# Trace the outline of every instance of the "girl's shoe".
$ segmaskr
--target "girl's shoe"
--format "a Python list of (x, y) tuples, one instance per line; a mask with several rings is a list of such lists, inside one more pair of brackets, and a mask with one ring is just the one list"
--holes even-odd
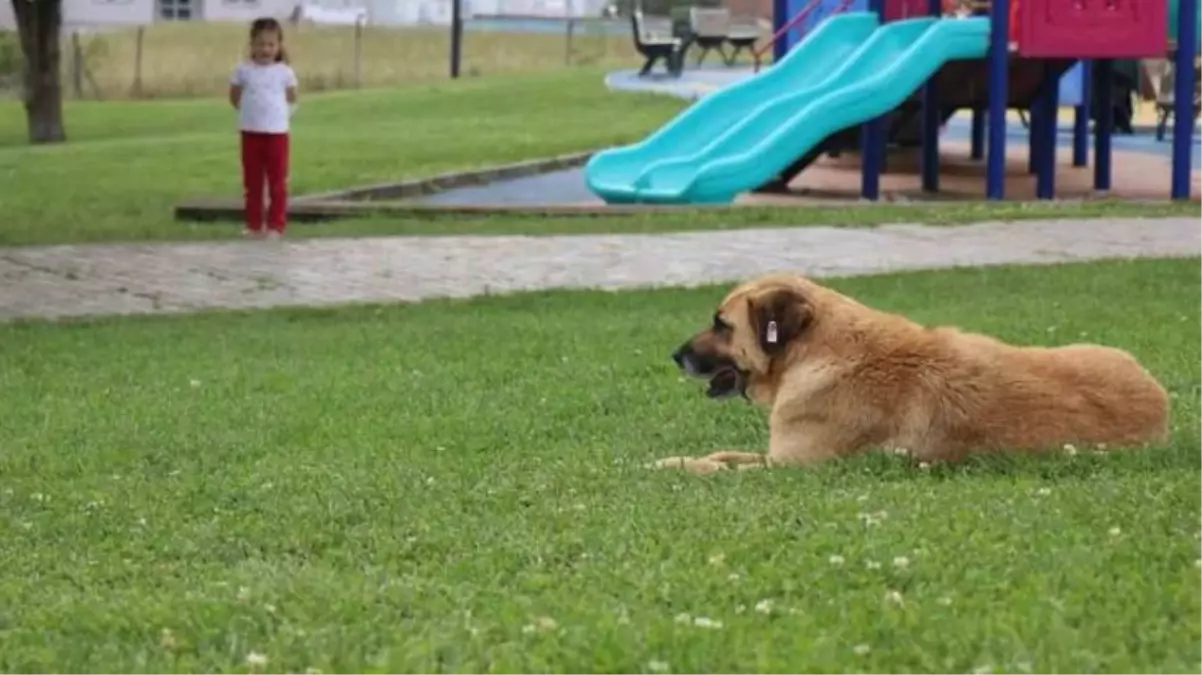
[(275, 229), (268, 229), (266, 234), (266, 238), (270, 240), (280, 240), (283, 236), (283, 232), (279, 230)]
[(261, 229), (243, 228), (242, 233), (243, 237), (255, 239), (264, 237), (263, 232)]

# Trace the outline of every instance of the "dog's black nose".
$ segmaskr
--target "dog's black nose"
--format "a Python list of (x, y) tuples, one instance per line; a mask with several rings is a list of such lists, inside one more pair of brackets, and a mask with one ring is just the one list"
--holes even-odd
[(678, 367), (683, 367), (684, 363), (685, 353), (685, 348), (681, 347), (672, 353), (672, 360), (676, 363)]

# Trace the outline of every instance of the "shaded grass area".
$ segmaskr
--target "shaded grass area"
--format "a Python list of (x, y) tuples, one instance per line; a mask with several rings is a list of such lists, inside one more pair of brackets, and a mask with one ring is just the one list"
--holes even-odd
[[(502, 76), (444, 84), (304, 97), (294, 121), (291, 191), (298, 194), (394, 179), (401, 180), (603, 147), (636, 141), (680, 109), (681, 102), (655, 95), (612, 95), (602, 84), (603, 71), (575, 70), (532, 76)], [(74, 103), (65, 108), (70, 143), (52, 147), (26, 147), (24, 112), (18, 103), (0, 103), (0, 211), (0, 245), (188, 238), (171, 216), (174, 203), (187, 197), (239, 195), (242, 190), (235, 114), (223, 100), (208, 99), (187, 101)]]
[(869, 304), (929, 323), (951, 323), (1030, 345), (1091, 340), (1132, 350), (1173, 393), (1173, 441), (1145, 452), (990, 458), (924, 472), (895, 456), (871, 455), (812, 469), (697, 477), (641, 469), (645, 460), (722, 448), (764, 449), (764, 413), (741, 403), (714, 404), (675, 371), (667, 354), (706, 321), (726, 288), (623, 293), (559, 292), (422, 304), (0, 325), (0, 409), (7, 411), (0, 435), (0, 669), (9, 671), (124, 670), (452, 671), (1193, 672), (1200, 655), (1199, 259), (923, 272), (834, 281), (830, 284)]

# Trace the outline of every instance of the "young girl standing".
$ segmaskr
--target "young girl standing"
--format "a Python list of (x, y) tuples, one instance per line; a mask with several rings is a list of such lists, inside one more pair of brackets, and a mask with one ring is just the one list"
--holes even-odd
[(243, 174), (246, 228), (244, 234), (257, 237), (264, 234), (264, 212), (263, 195), (265, 178), (270, 198), (266, 224), (268, 237), (276, 238), (282, 235), (286, 227), (287, 184), (289, 164), (289, 137), (291, 112), (295, 109), (297, 80), (294, 72), (288, 64), (283, 45), (283, 31), (279, 22), (271, 18), (259, 18), (252, 23), (250, 31), (250, 60), (240, 64), (233, 73), (230, 83), (229, 100), (238, 111), (241, 134), (241, 159)]

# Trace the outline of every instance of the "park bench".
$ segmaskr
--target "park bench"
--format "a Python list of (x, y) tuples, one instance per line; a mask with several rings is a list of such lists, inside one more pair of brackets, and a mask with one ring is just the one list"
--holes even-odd
[(632, 28), (636, 50), (644, 57), (645, 61), (639, 73), (640, 77), (647, 76), (657, 61), (662, 59), (670, 75), (677, 76), (681, 73), (686, 45), (685, 41), (673, 34), (671, 19), (666, 17), (646, 16), (639, 9), (631, 14)]
[[(759, 38), (760, 33), (758, 24), (753, 17), (732, 17), (728, 9), (722, 8), (712, 8), (690, 7), (688, 11), (687, 28), (689, 42), (698, 46), (701, 50), (695, 62), (699, 66), (710, 51), (717, 51), (727, 66), (733, 65), (739, 53), (744, 50), (751, 51)], [(725, 48), (729, 44), (733, 50), (728, 54)]]
[(710, 8), (690, 7), (689, 12), (689, 20), (688, 25), (692, 40), (701, 50), (695, 62), (699, 66), (710, 51), (717, 51), (724, 62), (729, 63), (724, 47), (729, 38), (730, 18), (729, 10), (722, 8)]
[(760, 35), (760, 30), (757, 20), (753, 17), (731, 17), (727, 40), (733, 49), (726, 62), (728, 66), (734, 64), (740, 52), (745, 50), (751, 53)]
[[(1166, 59), (1149, 59), (1141, 62), (1145, 81), (1150, 83), (1157, 110), (1155, 136), (1158, 141), (1163, 141), (1167, 133), (1168, 124), (1174, 113), (1176, 72), (1173, 61)], [(1202, 82), (1199, 78), (1199, 62), (1195, 58), (1195, 86), (1193, 96), (1193, 119), (1197, 120), (1202, 109)]]

